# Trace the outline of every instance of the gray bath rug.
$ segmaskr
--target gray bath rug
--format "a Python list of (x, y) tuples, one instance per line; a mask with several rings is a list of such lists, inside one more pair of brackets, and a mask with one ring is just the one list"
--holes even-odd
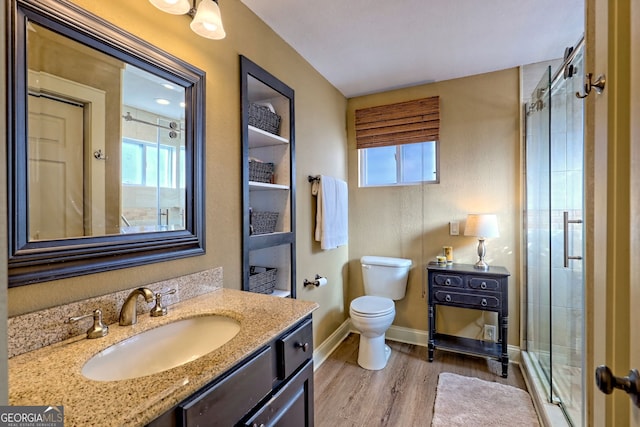
[(533, 406), (530, 395), (525, 391), (515, 387), (450, 373), (440, 373), (438, 381), (432, 423), (432, 427), (467, 426), (503, 426), (507, 427), (522, 426), (539, 426), (538, 418)]

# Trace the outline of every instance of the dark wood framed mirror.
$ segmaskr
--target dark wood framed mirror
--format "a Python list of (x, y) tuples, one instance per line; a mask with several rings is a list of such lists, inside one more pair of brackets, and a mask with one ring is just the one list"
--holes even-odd
[(205, 72), (200, 70), (65, 0), (8, 0), (7, 5), (8, 74), (8, 130), (7, 139), (8, 177), (9, 287), (17, 286), (203, 254), (205, 250)]

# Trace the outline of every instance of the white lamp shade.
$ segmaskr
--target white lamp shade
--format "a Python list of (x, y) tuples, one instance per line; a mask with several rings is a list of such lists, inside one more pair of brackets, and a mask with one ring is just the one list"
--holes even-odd
[(497, 218), (495, 214), (469, 214), (467, 217), (464, 235), (467, 236), (473, 236), (487, 238), (499, 237)]
[(225, 38), (226, 34), (223, 27), (219, 6), (212, 0), (202, 0), (198, 6), (197, 11), (190, 25), (191, 29), (197, 34), (206, 38), (217, 40)]
[(161, 10), (167, 13), (178, 15), (182, 15), (188, 13), (191, 8), (190, 0), (149, 0), (152, 5)]

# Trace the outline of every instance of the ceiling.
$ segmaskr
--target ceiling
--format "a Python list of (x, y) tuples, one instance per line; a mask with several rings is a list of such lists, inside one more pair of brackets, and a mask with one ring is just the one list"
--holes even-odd
[(351, 97), (388, 90), (489, 72), (563, 57), (565, 47), (575, 45), (583, 35), (584, 0), (335, 0), (240, 0), (288, 43), (322, 75), (347, 97)]

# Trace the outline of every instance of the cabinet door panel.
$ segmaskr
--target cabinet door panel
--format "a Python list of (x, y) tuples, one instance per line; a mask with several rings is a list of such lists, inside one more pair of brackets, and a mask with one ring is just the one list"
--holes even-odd
[(313, 364), (310, 359), (294, 376), (289, 382), (285, 385), (267, 402), (252, 416), (242, 424), (248, 427), (269, 426), (286, 427), (312, 427), (314, 423), (313, 392)]
[(179, 406), (178, 412), (183, 421), (182, 425), (187, 427), (196, 426), (227, 426), (234, 425), (261, 400), (271, 392), (272, 380), (272, 352), (270, 348), (262, 349), (258, 355), (225, 378), (190, 399)]

